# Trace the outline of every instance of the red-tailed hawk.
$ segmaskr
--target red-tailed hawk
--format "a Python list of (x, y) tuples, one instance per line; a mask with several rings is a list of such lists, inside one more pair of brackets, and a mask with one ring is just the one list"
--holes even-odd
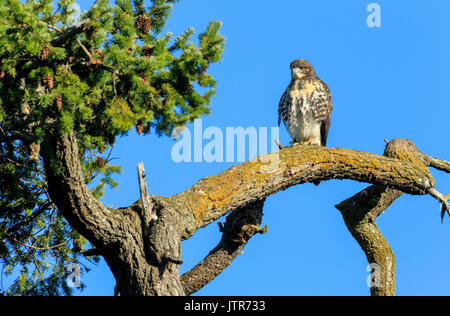
[(279, 104), (279, 116), (278, 125), (283, 120), (292, 138), (294, 143), (308, 144), (313, 145), (326, 146), (331, 117), (332, 107), (332, 97), (328, 87), (316, 74), (310, 63), (305, 60), (296, 60), (291, 63), (292, 78), (291, 82), (284, 93)]

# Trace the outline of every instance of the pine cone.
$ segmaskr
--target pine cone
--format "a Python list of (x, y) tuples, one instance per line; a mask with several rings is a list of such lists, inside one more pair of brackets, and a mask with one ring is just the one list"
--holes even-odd
[(100, 63), (104, 63), (105, 55), (105, 53), (103, 51), (99, 50), (96, 51), (96, 52), (99, 57), (99, 60), (102, 62)]
[(139, 135), (141, 135), (144, 131), (144, 126), (141, 124), (137, 124), (136, 126), (136, 130)]
[(108, 141), (111, 146), (114, 146), (115, 142), (115, 138), (116, 139), (114, 135), (109, 135), (107, 138)]
[(151, 22), (150, 18), (143, 16), (138, 16), (136, 22), (136, 28), (140, 30), (142, 33), (147, 34), (150, 32), (151, 24)]
[(104, 166), (106, 161), (105, 159), (101, 157), (97, 157), (96, 160), (97, 158), (97, 163), (99, 167), (103, 167)]
[(53, 89), (54, 85), (54, 79), (52, 75), (51, 74), (47, 74), (43, 79), (43, 83), (46, 85), (49, 90)]
[(63, 100), (61, 96), (57, 95), (55, 98), (56, 104), (58, 111), (61, 111), (63, 103)]
[(73, 246), (72, 251), (76, 253), (78, 253), (82, 251), (83, 251), (83, 249), (81, 245), (78, 240), (74, 239), (73, 242)]
[(111, 35), (112, 34), (114, 35), (118, 33), (119, 29), (119, 28), (116, 22), (114, 22), (113, 25), (114, 29), (111, 31)]
[(104, 64), (104, 59), (105, 55), (103, 51), (99, 50), (96, 50), (96, 55), (98, 55), (98, 58), (94, 58), (90, 60), (90, 64), (94, 65), (103, 64)]
[(141, 88), (144, 87), (148, 80), (148, 76), (143, 72), (139, 75), (140, 77), (143, 81), (142, 80)]
[(86, 28), (86, 32), (85, 32), (88, 39), (91, 40), (92, 40), (94, 32), (95, 32), (94, 28), (90, 25)]
[(151, 57), (153, 55), (154, 49), (153, 47), (147, 46), (144, 48), (143, 48), (142, 52), (143, 56), (147, 57)]
[(46, 60), (50, 52), (50, 49), (48, 45), (46, 45), (42, 48), (41, 53), (41, 60)]

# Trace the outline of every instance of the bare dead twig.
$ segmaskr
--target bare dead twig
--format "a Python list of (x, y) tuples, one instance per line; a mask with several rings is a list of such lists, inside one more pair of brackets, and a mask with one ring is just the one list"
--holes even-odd
[(284, 148), (284, 147), (277, 138), (276, 140), (275, 138), (275, 143), (276, 143), (280, 150)]
[(429, 188), (428, 191), (429, 194), (440, 202), (442, 206), (441, 211), (441, 222), (443, 223), (444, 218), (446, 211), (449, 216), (450, 216), (450, 205), (448, 201), (449, 199), (449, 195), (445, 196), (439, 192), (434, 188)]
[(38, 247), (27, 244), (22, 244), (23, 246), (36, 250), (48, 250), (61, 247), (65, 245), (66, 245), (66, 243), (62, 243), (57, 245), (46, 247)]
[(440, 159), (425, 155), (425, 159), (428, 161), (429, 165), (429, 166), (441, 171), (448, 173), (450, 173), (450, 162)]
[(92, 55), (89, 51), (84, 45), (79, 38), (76, 38), (77, 43), (79, 44), (82, 49), (88, 57), (89, 58), (89, 62), (91, 63), (93, 59)]
[(149, 198), (145, 171), (143, 162), (142, 162), (137, 165), (138, 173), (138, 178), (140, 191), (140, 195), (142, 208), (143, 218), (147, 226), (152, 220), (156, 220), (157, 218), (156, 214), (153, 211), (153, 207), (151, 202)]

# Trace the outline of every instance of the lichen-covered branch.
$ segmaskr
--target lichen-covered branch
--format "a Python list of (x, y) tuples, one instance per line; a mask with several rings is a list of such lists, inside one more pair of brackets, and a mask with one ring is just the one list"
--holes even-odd
[[(158, 209), (158, 221), (152, 221), (151, 225), (142, 225), (147, 217), (141, 216), (142, 212), (139, 208), (133, 205), (128, 208), (113, 210), (107, 208), (95, 198), (85, 184), (79, 157), (78, 141), (73, 132), (66, 135), (54, 130), (52, 137), (44, 145), (43, 155), (49, 190), (52, 200), (73, 228), (86, 237), (99, 252), (103, 255), (113, 274), (116, 279), (121, 295), (184, 295), (179, 276), (179, 262), (172, 259), (179, 257), (181, 239), (176, 228), (180, 213), (169, 208)], [(154, 203), (152, 207), (161, 207)]]
[(395, 295), (395, 269), (396, 265), (394, 253), (386, 240), (377, 226), (376, 222), (376, 218), (394, 202), (394, 200), (401, 196), (402, 192), (394, 189), (390, 189), (382, 185), (374, 185), (369, 187), (352, 197), (337, 205), (336, 208), (341, 211), (345, 223), (349, 231), (364, 251), (368, 261), (373, 270), (371, 276), (372, 277), (371, 292), (372, 296), (391, 296)]
[[(337, 205), (336, 208), (341, 212), (346, 225), (352, 235), (361, 247), (366, 256), (371, 268), (371, 276), (372, 280), (370, 289), (373, 296), (391, 296), (395, 295), (395, 257), (391, 248), (379, 229), (376, 224), (376, 218), (388, 208), (403, 192), (384, 185), (374, 185), (369, 187), (352, 197)], [(410, 162), (422, 167), (437, 166), (436, 161), (440, 162), (439, 166), (444, 165), (444, 161), (433, 158), (420, 152), (417, 148), (411, 141), (402, 139), (395, 139), (387, 144), (384, 155), (406, 162)], [(447, 205), (444, 197), (433, 187), (427, 188), (427, 193), (434, 197), (444, 205)]]
[(210, 282), (226, 268), (230, 265), (237, 256), (242, 253), (242, 250), (252, 236), (256, 234), (266, 232), (267, 227), (260, 228), (263, 212), (264, 201), (258, 201), (244, 209), (236, 211), (228, 215), (225, 224), (220, 226), (223, 235), (218, 245), (198, 264), (192, 269), (181, 276), (181, 280), (186, 296), (196, 292)]
[(428, 166), (432, 167), (441, 171), (448, 173), (450, 173), (450, 162), (440, 159), (425, 155), (425, 158), (428, 163)]
[(121, 214), (110, 210), (94, 197), (85, 184), (80, 162), (79, 155), (78, 142), (73, 132), (65, 135), (55, 131), (48, 142), (44, 144), (42, 153), (44, 158), (45, 170), (48, 182), (49, 189), (49, 193), (53, 201), (64, 216), (75, 229), (89, 239), (95, 246), (104, 247), (108, 244), (114, 244), (126, 234), (121, 228), (125, 220)]
[[(395, 261), (392, 251), (375, 224), (375, 217), (403, 192), (411, 194), (432, 194), (436, 197), (441, 196), (434, 188), (434, 180), (427, 168), (425, 157), (417, 154), (407, 142), (399, 141), (397, 147), (388, 146), (385, 154), (393, 158), (353, 150), (302, 145), (294, 145), (231, 168), (219, 174), (201, 180), (188, 190), (169, 198), (153, 196), (149, 197), (149, 206), (154, 217), (142, 216), (142, 205), (139, 201), (128, 208), (111, 210), (94, 198), (85, 184), (81, 169), (76, 137), (73, 132), (68, 135), (61, 135), (57, 131), (43, 146), (43, 155), (49, 190), (52, 200), (71, 225), (87, 238), (102, 254), (113, 272), (122, 295), (183, 295), (193, 293), (212, 280), (228, 266), (240, 252), (251, 236), (261, 231), (262, 204), (266, 197), (296, 184), (333, 179), (351, 179), (377, 185), (358, 197), (361, 205), (357, 207), (357, 211), (345, 211), (351, 207), (343, 206), (342, 211), (350, 230), (362, 247), (372, 249), (373, 253), (368, 253), (368, 259), (381, 266), (383, 285), (377, 287), (382, 295), (391, 295), (394, 289)], [(180, 278), (179, 273), (181, 240), (190, 238), (198, 229), (229, 213), (221, 242), (203, 261)]]
[[(404, 161), (411, 162), (419, 166), (421, 165), (425, 168), (430, 167), (449, 173), (450, 173), (450, 162), (432, 157), (421, 152), (410, 140), (400, 139), (393, 139), (386, 147), (384, 155)], [(449, 197), (442, 194), (435, 189), (434, 185), (427, 188), (427, 193), (441, 203), (442, 207), (441, 216), (441, 221), (443, 221), (446, 212), (450, 217), (450, 204), (448, 203)]]
[[(203, 227), (231, 211), (244, 207), (291, 186), (303, 183), (333, 179), (350, 179), (358, 181), (385, 185), (410, 194), (427, 194), (427, 190), (434, 186), (434, 180), (427, 168), (416, 160), (395, 159), (359, 151), (340, 148), (329, 148), (305, 145), (294, 145), (273, 153), (263, 156), (258, 159), (231, 168), (219, 174), (201, 180), (188, 190), (169, 198), (170, 203), (178, 204), (177, 209), (183, 214), (184, 222), (180, 227), (181, 231), (180, 235), (185, 239), (194, 234), (197, 229)], [(268, 172), (267, 168), (267, 161), (271, 161), (273, 166)]]

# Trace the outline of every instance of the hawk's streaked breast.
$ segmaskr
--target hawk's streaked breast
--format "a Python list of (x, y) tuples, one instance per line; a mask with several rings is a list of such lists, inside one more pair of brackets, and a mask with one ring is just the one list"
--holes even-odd
[(279, 123), (282, 118), (291, 136), (295, 142), (325, 146), (329, 129), (332, 107), (331, 93), (326, 85), (316, 75), (310, 64), (303, 60), (295, 61), (291, 64), (292, 72), (292, 80), (282, 97), (279, 106)]

